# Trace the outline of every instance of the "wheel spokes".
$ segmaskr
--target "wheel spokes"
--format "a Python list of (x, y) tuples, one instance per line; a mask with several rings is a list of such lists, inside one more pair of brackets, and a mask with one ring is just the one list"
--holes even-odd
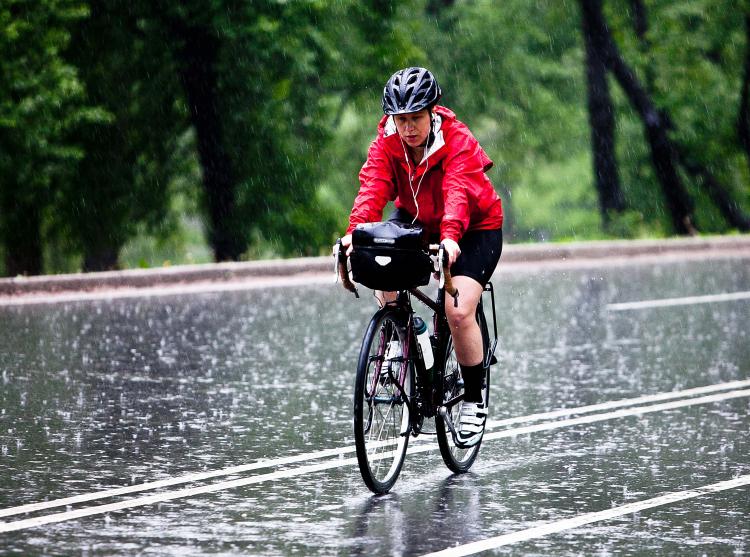
[[(380, 479), (383, 467), (386, 478), (393, 468), (393, 459), (397, 457), (404, 412), (404, 401), (396, 383), (400, 374), (394, 374), (393, 365), (397, 361), (393, 354), (386, 353), (392, 342), (401, 343), (392, 323), (388, 322), (381, 328), (375, 353), (370, 356), (372, 376), (368, 383), (372, 394), (368, 399), (368, 424), (365, 430), (368, 459), (373, 474)], [(403, 361), (397, 363), (404, 365)]]
[(360, 469), (367, 485), (376, 493), (384, 493), (388, 491), (399, 474), (407, 448), (410, 407), (409, 401), (413, 371), (408, 360), (408, 351), (404, 346), (406, 328), (399, 324), (403, 317), (395, 312), (386, 311), (384, 316), (378, 321), (375, 329), (368, 332), (366, 343), (367, 354), (362, 355), (358, 369), (357, 386), (358, 406), (360, 414), (355, 420), (355, 438)]

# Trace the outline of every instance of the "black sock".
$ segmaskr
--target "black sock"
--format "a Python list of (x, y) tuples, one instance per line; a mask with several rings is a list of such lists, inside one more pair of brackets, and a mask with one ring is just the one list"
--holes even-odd
[(472, 366), (466, 366), (461, 363), (461, 369), (464, 382), (464, 400), (468, 402), (482, 403), (482, 391), (484, 372), (484, 367), (482, 363)]

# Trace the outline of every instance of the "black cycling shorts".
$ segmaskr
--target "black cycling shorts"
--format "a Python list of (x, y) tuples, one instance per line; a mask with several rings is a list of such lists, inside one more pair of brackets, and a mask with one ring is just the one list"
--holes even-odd
[[(462, 253), (451, 267), (451, 275), (456, 276), (468, 276), (484, 286), (489, 282), (501, 256), (503, 241), (502, 229), (495, 229), (491, 230), (476, 230), (466, 232), (458, 243)], [(413, 219), (405, 209), (398, 208), (389, 216), (388, 220), (402, 224), (411, 224)], [(440, 236), (436, 235), (429, 240), (433, 243), (439, 242)]]

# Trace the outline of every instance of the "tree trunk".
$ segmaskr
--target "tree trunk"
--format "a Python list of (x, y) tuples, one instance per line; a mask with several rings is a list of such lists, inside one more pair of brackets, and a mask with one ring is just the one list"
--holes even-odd
[(28, 275), (40, 275), (43, 271), (43, 264), (41, 230), (41, 213), (39, 207), (32, 203), (19, 203), (12, 199), (12, 194), (10, 200), (3, 196), (2, 207), (3, 218), (2, 227), (3, 242), (5, 249), (5, 272), (7, 276)]
[[(648, 12), (643, 0), (630, 0), (633, 22), (633, 26), (638, 39), (639, 49), (642, 55), (646, 56), (651, 47), (651, 43), (648, 36), (649, 25), (648, 24)], [(654, 70), (651, 64), (647, 64), (644, 70), (644, 77), (646, 84), (646, 89), (650, 91), (654, 90), (655, 77), (656, 77)]]
[(209, 215), (209, 239), (216, 261), (239, 260), (247, 245), (234, 225), (236, 204), (235, 186), (230, 159), (225, 149), (218, 103), (218, 82), (216, 68), (219, 44), (218, 40), (207, 27), (189, 26), (173, 21), (171, 27), (181, 43), (177, 51), (180, 78), (185, 90), (191, 120), (196, 132), (198, 152), (202, 170)]
[(750, 219), (742, 210), (726, 189), (707, 168), (692, 158), (683, 148), (679, 148), (680, 163), (688, 173), (700, 182), (709, 195), (709, 196), (727, 222), (733, 227), (744, 232), (750, 231)]
[(84, 256), (83, 271), (87, 272), (106, 271), (119, 269), (119, 248), (111, 247), (107, 247), (96, 251), (86, 252)]
[(744, 72), (740, 98), (740, 106), (737, 126), (739, 139), (742, 146), (744, 148), (748, 165), (750, 166), (750, 66), (750, 14), (745, 14), (745, 30), (746, 38), (745, 53)]
[(676, 166), (676, 152), (668, 136), (669, 120), (659, 113), (634, 73), (623, 60), (606, 24), (603, 14), (601, 0), (580, 0), (584, 15), (590, 22), (593, 30), (592, 35), (595, 39), (595, 46), (602, 56), (608, 69), (613, 73), (626, 94), (630, 102), (643, 121), (647, 140), (650, 146), (652, 162), (664, 194), (674, 230), (679, 234), (693, 234), (697, 232), (693, 222), (693, 205), (691, 197), (680, 179)]
[(428, 15), (433, 16), (439, 16), (444, 9), (452, 7), (455, 3), (455, 0), (428, 0), (428, 1), (425, 7), (425, 11)]
[(636, 33), (642, 43), (646, 44), (646, 36), (648, 29), (648, 21), (646, 8), (642, 0), (630, 0), (633, 20), (633, 25)]
[(615, 125), (614, 111), (608, 84), (606, 67), (597, 45), (601, 43), (603, 37), (594, 37), (594, 33), (600, 30), (593, 27), (588, 17), (588, 12), (584, 9), (582, 20), (582, 30), (585, 44), (589, 121), (590, 121), (595, 185), (598, 193), (600, 209), (605, 227), (609, 221), (610, 212), (622, 212), (625, 207), (624, 197), (621, 190), (615, 152), (615, 141), (614, 137)]
[[(750, 226), (750, 219), (733, 199), (729, 192), (705, 166), (689, 154), (683, 145), (675, 144), (679, 159), (679, 163), (706, 191), (727, 222), (732, 226), (742, 231), (747, 231)], [(746, 141), (742, 142), (748, 152), (750, 163), (750, 135), (747, 128), (747, 83), (750, 72), (750, 14), (745, 20), (748, 37), (746, 54), (745, 71), (745, 80), (743, 84), (739, 122), (740, 137), (742, 141), (742, 123), (744, 115)], [(642, 52), (646, 54), (650, 48), (647, 35), (648, 29), (648, 21), (646, 8), (642, 0), (631, 0), (631, 6), (633, 10), (634, 27), (640, 43)], [(650, 67), (646, 67), (646, 77), (649, 88), (653, 85), (654, 77)], [(744, 98), (745, 104), (741, 104)]]

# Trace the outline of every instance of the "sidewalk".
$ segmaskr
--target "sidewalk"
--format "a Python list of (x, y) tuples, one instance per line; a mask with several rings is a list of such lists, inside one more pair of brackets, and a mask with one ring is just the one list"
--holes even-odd
[[(268, 284), (275, 278), (297, 277), (301, 283), (307, 278), (329, 275), (333, 277), (333, 258), (329, 256), (318, 257), (231, 263), (192, 265), (105, 272), (8, 278), (0, 279), (0, 300), (31, 295), (158, 287), (202, 283), (215, 283), (246, 282), (259, 279)], [(498, 270), (510, 271), (517, 265), (555, 266), (561, 263), (587, 262), (601, 264), (606, 260), (687, 259), (726, 257), (750, 258), (750, 235), (650, 240), (580, 242), (555, 244), (511, 244), (505, 246)]]

